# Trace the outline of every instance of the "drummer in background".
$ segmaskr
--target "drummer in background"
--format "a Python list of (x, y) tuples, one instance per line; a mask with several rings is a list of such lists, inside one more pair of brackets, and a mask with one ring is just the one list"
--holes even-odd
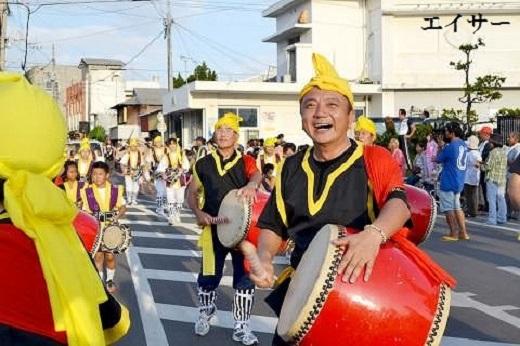
[(66, 192), (66, 195), (69, 200), (70, 201), (81, 209), (81, 190), (85, 187), (85, 183), (79, 181), (78, 167), (76, 161), (66, 161), (64, 165), (64, 171), (62, 177), (63, 183), (57, 185)]
[(257, 159), (257, 167), (259, 171), (263, 171), (263, 168), (265, 164), (269, 163), (273, 164), (275, 168), (274, 175), (276, 175), (276, 170), (278, 165), (283, 158), (276, 153), (275, 148), (277, 142), (277, 138), (273, 137), (272, 138), (268, 138), (264, 141), (263, 148), (263, 153), (260, 154)]
[[(232, 113), (227, 113), (215, 123), (215, 137), (218, 149), (198, 160), (193, 169), (194, 177), (188, 189), (188, 204), (195, 214), (199, 225), (204, 226), (199, 243), (202, 248), (202, 264), (198, 279), (199, 317), (195, 324), (195, 333), (202, 336), (208, 334), (210, 326), (209, 321), (216, 315), (216, 290), (222, 278), (224, 263), (227, 254), (231, 253), (233, 268), (233, 287), (235, 291), (232, 310), (235, 322), (232, 339), (246, 345), (256, 344), (258, 340), (249, 327), (249, 321), (254, 300), (255, 287), (243, 268), (244, 256), (238, 251), (225, 248), (217, 238), (216, 225), (212, 225), (212, 217), (217, 216), (222, 201), (228, 192), (234, 189), (239, 189), (238, 195), (250, 200), (255, 198), (257, 190), (260, 185), (262, 177), (256, 166), (254, 159), (248, 155), (241, 155), (235, 148), (238, 138), (240, 117)], [(204, 198), (204, 203), (199, 207), (199, 192)]]
[(365, 145), (374, 145), (377, 137), (376, 126), (372, 120), (365, 116), (360, 116), (356, 122), (355, 131), (356, 139)]
[(80, 147), (78, 153), (79, 156), (78, 161), (78, 169), (80, 180), (85, 183), (89, 183), (92, 170), (93, 159), (93, 155), (88, 138), (81, 139)]
[(156, 193), (156, 213), (159, 214), (164, 215), (164, 212), (167, 207), (167, 200), (166, 183), (162, 176), (157, 170), (158, 167), (163, 159), (166, 160), (166, 157), (168, 150), (163, 142), (162, 136), (156, 136), (153, 140), (153, 145), (150, 151), (149, 158), (148, 156), (147, 160), (151, 165), (151, 175), (153, 176)]
[[(109, 166), (104, 162), (94, 162), (92, 172), (92, 184), (81, 192), (82, 203), (83, 209), (99, 219), (100, 213), (96, 213), (95, 210), (99, 210), (101, 213), (112, 212), (116, 212), (116, 216), (112, 221), (116, 221), (124, 215), (126, 211), (125, 201), (123, 197), (123, 186), (115, 186), (114, 190), (109, 180)], [(94, 257), (95, 263), (102, 281), (105, 268), (106, 268), (106, 287), (108, 292), (112, 293), (117, 290), (117, 286), (114, 280), (116, 265), (116, 259), (113, 253), (98, 251)], [(100, 222), (100, 231), (106, 226), (106, 222)], [(113, 194), (117, 198), (112, 198)], [(112, 202), (114, 199), (115, 203)]]
[(121, 169), (125, 178), (125, 184), (127, 200), (129, 205), (137, 204), (137, 199), (139, 194), (140, 184), (140, 179), (135, 177), (143, 170), (145, 164), (142, 153), (141, 154), (139, 147), (137, 138), (131, 138), (129, 141), (128, 150), (120, 160)]
[[(322, 56), (315, 53), (312, 57), (316, 74), (300, 93), (300, 109), (303, 128), (315, 145), (287, 159), (280, 169), (273, 192), (258, 222), (261, 230), (257, 252), (264, 270), (260, 272), (253, 270), (250, 276), (259, 287), (272, 287), (274, 282), (273, 259), (283, 241), (291, 237), (296, 243), (291, 258), (291, 267), (295, 269), (315, 235), (324, 225), (335, 224), (362, 230), (358, 233), (347, 236), (334, 242), (345, 250), (338, 272), (343, 274), (342, 281), (354, 283), (362, 275), (362, 280), (369, 280), (380, 246), (405, 224), (410, 217), (402, 178), (399, 168), (386, 149), (378, 146), (364, 146), (347, 137), (347, 133), (355, 119), (353, 108), (354, 100), (348, 81), (339, 77), (333, 66)], [(279, 313), (288, 287), (290, 275), (280, 275), (287, 278), (273, 292), (269, 300), (278, 302), (270, 305)], [(386, 201), (379, 210), (369, 210), (369, 177), (374, 189), (374, 196)], [(275, 334), (274, 345), (284, 345), (283, 340)]]

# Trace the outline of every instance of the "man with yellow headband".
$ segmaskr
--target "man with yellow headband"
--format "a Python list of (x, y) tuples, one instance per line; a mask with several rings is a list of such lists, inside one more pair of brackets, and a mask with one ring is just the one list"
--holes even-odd
[(133, 205), (137, 204), (137, 200), (139, 193), (143, 170), (145, 163), (143, 159), (143, 156), (139, 148), (139, 143), (136, 138), (132, 138), (129, 140), (128, 151), (123, 156), (120, 161), (122, 171), (125, 178), (125, 187), (127, 199), (127, 205)]
[[(333, 66), (322, 55), (314, 54), (313, 61), (316, 74), (300, 92), (300, 110), (303, 129), (312, 140), (315, 145), (286, 159), (279, 169), (275, 187), (258, 223), (261, 229), (257, 253), (262, 264), (260, 272), (252, 267), (251, 279), (260, 287), (272, 287), (274, 280), (273, 259), (283, 241), (291, 237), (296, 244), (291, 257), (291, 267), (296, 269), (304, 253), (319, 230), (327, 224), (341, 225), (362, 231), (336, 241), (336, 245), (347, 248), (337, 271), (342, 274), (345, 282), (355, 282), (364, 268), (364, 280), (368, 280), (381, 244), (403, 226), (410, 217), (400, 171), (385, 148), (374, 146), (365, 146), (350, 139), (347, 134), (354, 121), (354, 99), (348, 81), (338, 76)], [(368, 207), (369, 193), (369, 178), (380, 196), (384, 196), (377, 216), (371, 220)], [(272, 298), (282, 303), (288, 287), (287, 281), (272, 292)], [(285, 345), (284, 341), (276, 335), (273, 345)], [(378, 158), (369, 160), (367, 154), (373, 151)], [(274, 309), (278, 312), (281, 306), (275, 305)]]
[(261, 173), (262, 172), (265, 164), (270, 163), (275, 167), (273, 174), (276, 175), (276, 169), (277, 165), (281, 162), (281, 156), (278, 155), (275, 148), (278, 141), (276, 137), (272, 137), (265, 139), (263, 147), (263, 154), (258, 155), (257, 162), (257, 167)]
[[(255, 199), (262, 177), (256, 167), (255, 160), (248, 155), (243, 155), (235, 149), (239, 136), (239, 123), (242, 119), (233, 113), (228, 113), (219, 119), (215, 126), (215, 138), (218, 148), (210, 154), (199, 159), (193, 167), (194, 178), (188, 188), (188, 204), (196, 215), (198, 224), (205, 227), (201, 235), (202, 255), (202, 263), (200, 272), (198, 277), (199, 317), (195, 325), (195, 334), (200, 335), (206, 335), (210, 329), (209, 321), (216, 315), (216, 291), (222, 277), (225, 258), (230, 253), (232, 258), (233, 270), (233, 286), (235, 293), (232, 310), (235, 322), (232, 339), (246, 345), (256, 344), (258, 340), (249, 327), (249, 321), (254, 300), (255, 286), (247, 275), (243, 266), (244, 256), (239, 251), (226, 248), (221, 244), (217, 236), (216, 225), (212, 225), (212, 217), (217, 216), (222, 202), (227, 193), (234, 189), (238, 189), (238, 195), (248, 199)], [(203, 195), (204, 203), (199, 207), (199, 192)]]
[(147, 159), (150, 165), (151, 171), (151, 175), (153, 178), (156, 191), (156, 214), (164, 214), (164, 212), (167, 207), (166, 183), (161, 172), (157, 171), (157, 169), (163, 160), (167, 159), (166, 155), (168, 151), (164, 144), (161, 136), (156, 136), (153, 140), (153, 145), (149, 152)]
[[(0, 72), (0, 192), (0, 274), (4, 279), (0, 286), (0, 345), (45, 345), (66, 344), (75, 346), (92, 345), (104, 345), (114, 343), (126, 333), (130, 326), (128, 311), (105, 291), (88, 254), (76, 232), (73, 222), (79, 212), (62, 191), (51, 183), (51, 178), (57, 175), (63, 165), (66, 139), (66, 124), (57, 104), (47, 93), (29, 84), (22, 75)], [(47, 137), (27, 151), (25, 143), (43, 134)]]
[(89, 183), (91, 175), (92, 169), (92, 165), (94, 161), (93, 159), (93, 155), (88, 138), (83, 138), (80, 143), (80, 147), (78, 153), (78, 162), (77, 160), (78, 167), (78, 171), (81, 183)]
[(355, 131), (356, 139), (365, 145), (373, 145), (377, 137), (376, 126), (372, 120), (365, 116), (360, 116), (356, 122)]

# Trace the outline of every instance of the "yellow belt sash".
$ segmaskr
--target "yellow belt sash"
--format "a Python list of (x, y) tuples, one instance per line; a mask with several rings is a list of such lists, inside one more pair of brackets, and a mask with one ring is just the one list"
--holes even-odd
[(202, 267), (204, 276), (215, 275), (215, 255), (213, 247), (212, 233), (211, 226), (207, 225), (208, 226), (204, 226), (202, 232), (198, 241), (198, 245), (202, 250)]

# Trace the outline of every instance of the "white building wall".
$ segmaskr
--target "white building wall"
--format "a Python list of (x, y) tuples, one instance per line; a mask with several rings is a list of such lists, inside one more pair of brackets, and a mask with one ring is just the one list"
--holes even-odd
[[(314, 0), (312, 7), (313, 18), (312, 29), (312, 47), (314, 51), (324, 54), (336, 67), (340, 75), (350, 79), (360, 79), (363, 73), (364, 61), (364, 43), (365, 37), (363, 33), (363, 13), (361, 2), (357, 0), (336, 1), (332, 0)], [(305, 71), (309, 74), (307, 79), (312, 76), (313, 70)]]
[(90, 89), (90, 95), (87, 95), (87, 109), (90, 102), (90, 114), (97, 114), (97, 123), (94, 125), (99, 125), (105, 128), (108, 134), (110, 128), (117, 126), (117, 112), (110, 108), (117, 104), (124, 101), (125, 97), (124, 93), (125, 85), (122, 75), (122, 71), (106, 70), (94, 70), (90, 69), (90, 78), (87, 83), (88, 89)]

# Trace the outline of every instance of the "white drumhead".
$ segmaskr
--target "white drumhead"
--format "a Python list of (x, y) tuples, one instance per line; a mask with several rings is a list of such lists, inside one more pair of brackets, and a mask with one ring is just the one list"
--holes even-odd
[(217, 225), (217, 234), (220, 241), (226, 248), (234, 248), (243, 240), (247, 233), (251, 219), (251, 206), (249, 202), (243, 198), (236, 195), (237, 190), (231, 190), (224, 198), (220, 207), (218, 217), (226, 218), (230, 222)]
[(318, 232), (309, 246), (302, 258), (295, 273), (292, 278), (287, 292), (281, 312), (277, 328), (278, 333), (285, 341), (289, 342), (293, 340), (309, 317), (314, 309), (314, 305), (322, 292), (329, 273), (328, 269), (332, 266), (334, 261), (337, 247), (330, 242), (338, 238), (342, 231), (343, 227), (334, 225), (326, 225)]
[(104, 246), (108, 249), (113, 250), (118, 248), (124, 243), (125, 239), (125, 235), (123, 230), (119, 226), (115, 225), (111, 225), (106, 227), (103, 233), (102, 241)]

